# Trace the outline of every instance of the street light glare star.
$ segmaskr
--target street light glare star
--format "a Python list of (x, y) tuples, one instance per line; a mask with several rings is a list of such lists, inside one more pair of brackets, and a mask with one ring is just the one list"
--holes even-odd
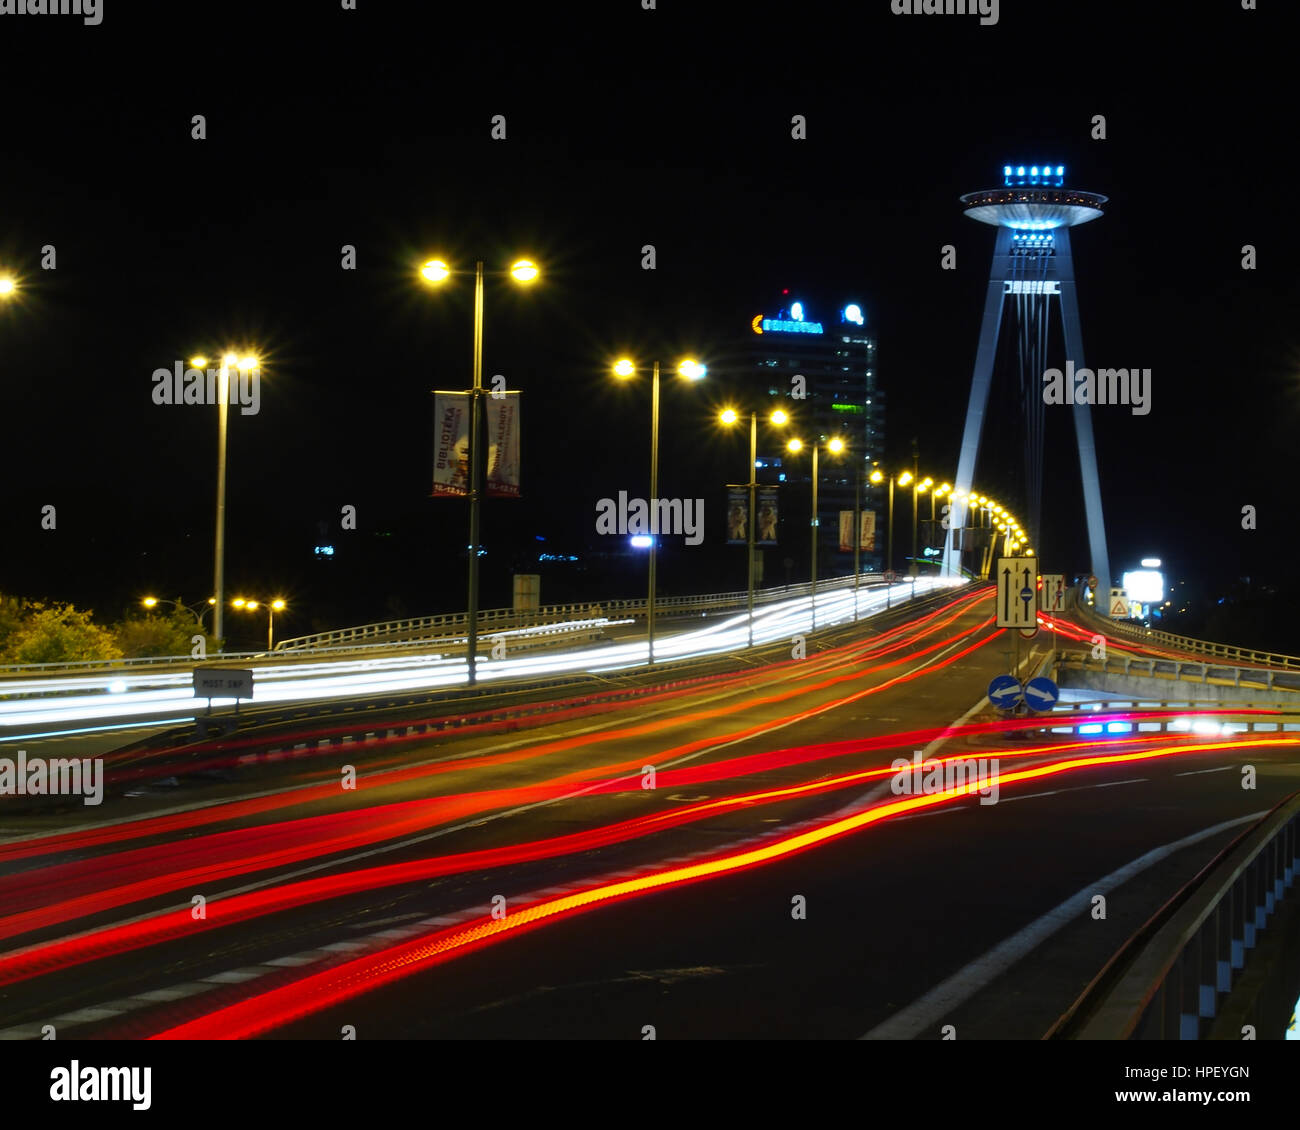
[(450, 269), (446, 263), (439, 259), (431, 259), (421, 267), (420, 274), (425, 280), (431, 283), (439, 283), (445, 281), (450, 275)]
[(511, 274), (517, 282), (528, 283), (535, 281), (539, 274), (539, 269), (531, 260), (521, 259), (511, 266)]
[(617, 361), (612, 370), (616, 376), (623, 378), (631, 377), (635, 371), (634, 363), (629, 359), (624, 358)]
[(737, 412), (733, 409), (728, 408), (722, 411), (719, 418), (722, 423), (729, 425), (735, 423), (738, 418)]

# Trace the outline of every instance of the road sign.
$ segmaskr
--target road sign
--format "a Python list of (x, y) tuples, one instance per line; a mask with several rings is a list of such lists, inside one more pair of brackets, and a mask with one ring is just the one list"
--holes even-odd
[(897, 573), (892, 570), (886, 570), (883, 575), (885, 582), (891, 584), (895, 582), (897, 578)]
[(1036, 559), (1027, 557), (1006, 557), (998, 559), (996, 576), (998, 585), (996, 626), (1000, 628), (1032, 628), (1037, 626)]
[(195, 698), (246, 699), (253, 699), (253, 672), (248, 670), (221, 668), (195, 668), (193, 672), (193, 692)]
[(1129, 614), (1128, 602), (1126, 596), (1121, 593), (1112, 593), (1110, 601), (1110, 610), (1109, 614), (1111, 618), (1128, 618)]
[(1020, 635), (1026, 639), (1033, 639), (1038, 635), (1039, 629), (1036, 627), (1031, 629), (1020, 629)]
[(1065, 577), (1061, 574), (1043, 574), (1041, 578), (1042, 582), (1042, 588), (1040, 594), (1042, 611), (1047, 612), (1059, 613), (1065, 611)]
[(1094, 575), (1090, 575), (1087, 582), (1090, 590), (1095, 591), (1098, 586), (1098, 578)]
[(1052, 710), (1059, 698), (1059, 688), (1051, 678), (1041, 676), (1029, 680), (1026, 684), (1024, 690), (1024, 698), (1029, 709), (1040, 712)]
[(1023, 696), (1023, 689), (1019, 681), (1012, 675), (1006, 674), (997, 676), (990, 682), (987, 693), (990, 703), (997, 708), (1007, 710), (1014, 709)]

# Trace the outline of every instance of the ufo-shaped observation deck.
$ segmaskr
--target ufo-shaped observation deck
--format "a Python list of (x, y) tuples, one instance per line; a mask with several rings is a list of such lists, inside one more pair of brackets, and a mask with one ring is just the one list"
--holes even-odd
[(1102, 195), (1064, 187), (1064, 167), (1046, 165), (1029, 167), (1008, 165), (1003, 168), (1004, 187), (966, 194), (960, 198), (969, 217), (983, 223), (1016, 229), (1041, 231), (1073, 226), (1098, 218), (1108, 198)]

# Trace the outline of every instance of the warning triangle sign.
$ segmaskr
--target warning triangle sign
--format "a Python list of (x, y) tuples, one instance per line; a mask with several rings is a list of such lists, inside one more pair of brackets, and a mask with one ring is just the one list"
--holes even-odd
[(1122, 597), (1112, 597), (1110, 613), (1111, 617), (1124, 617), (1128, 615), (1128, 606), (1126, 600)]

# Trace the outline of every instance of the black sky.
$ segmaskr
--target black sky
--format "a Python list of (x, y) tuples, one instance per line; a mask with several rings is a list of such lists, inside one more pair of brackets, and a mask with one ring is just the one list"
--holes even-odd
[[(1109, 195), (1107, 215), (1073, 234), (1088, 363), (1153, 369), (1152, 413), (1099, 408), (1094, 416), (1114, 569), (1150, 552), (1213, 587), (1244, 573), (1285, 580), (1300, 398), (1291, 159), (1295, 106), (1276, 19), (1226, 3), (1204, 16), (1162, 4), (1159, 23), (1137, 24), (1127, 5), (1003, 4), (995, 27), (967, 17), (893, 17), (886, 2), (852, 5), (605, 4), (417, 11), (416, 5), (228, 4), (192, 11), (108, 2), (98, 28), (64, 17), (0, 17), (6, 110), (0, 120), (0, 265), (24, 277), (23, 301), (0, 309), (0, 591), (77, 601), (114, 616), (146, 589), (198, 599), (209, 585), (215, 458), (215, 410), (152, 405), (150, 373), (202, 348), (255, 341), (267, 357), (260, 414), (232, 419), (229, 585), (280, 590), (320, 606), (299, 625), (459, 607), (464, 504), (430, 501), (431, 387), (463, 387), (469, 379), (471, 286), (431, 294), (413, 282), (413, 266), (438, 251), (457, 264), (501, 266), (525, 252), (544, 266), (544, 282), (525, 295), (500, 282), (488, 287), (483, 366), (524, 391), (524, 500), (487, 507), (487, 605), (508, 602), (508, 570), (531, 537), (578, 551), (593, 544), (594, 499), (647, 486), (648, 396), (608, 381), (604, 365), (621, 352), (669, 361), (687, 351), (722, 361), (753, 314), (775, 305), (782, 286), (812, 296), (858, 296), (879, 339), (879, 377), (889, 397), (890, 454), (953, 473), (994, 233), (962, 216), (958, 195), (997, 183), (1004, 162), (1059, 161), (1070, 184)], [(745, 458), (707, 422), (715, 389), (665, 390), (661, 495), (719, 497)], [(1072, 435), (1050, 421), (1044, 559), (1070, 573), (1087, 565)], [(742, 584), (743, 557), (714, 546), (667, 553), (662, 582), (670, 591)], [(331, 585), (310, 556), (323, 520), (340, 551)], [(1010, 451), (983, 474), (999, 482), (1019, 466)], [(358, 531), (338, 531), (342, 505), (358, 507)], [(1259, 269), (1241, 270), (1242, 244), (1258, 246)], [(940, 247), (957, 247), (958, 271), (940, 270)], [(789, 138), (794, 113), (807, 116), (808, 141)], [(507, 140), (490, 140), (491, 115), (507, 116)], [(356, 245), (358, 270), (339, 269), (343, 244)], [(1258, 506), (1258, 531), (1240, 530), (1245, 504)], [(45, 504), (58, 506), (58, 530), (40, 530)], [(1106, 115), (1108, 139), (1089, 138), (1092, 115)], [(191, 140), (190, 116), (202, 113), (209, 139)], [(543, 599), (579, 597), (556, 577)], [(57, 271), (40, 270), (44, 244), (57, 247)], [(639, 267), (645, 243), (656, 245), (658, 270)]]

